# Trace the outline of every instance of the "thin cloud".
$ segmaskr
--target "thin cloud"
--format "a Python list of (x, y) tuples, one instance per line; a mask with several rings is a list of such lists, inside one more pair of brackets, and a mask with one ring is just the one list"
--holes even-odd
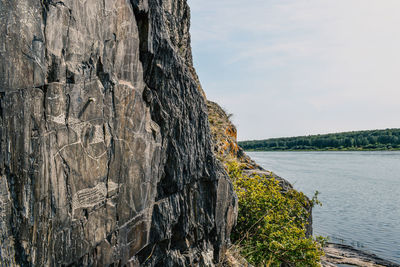
[(319, 0), (301, 1), (291, 0), (267, 1), (256, 0), (248, 4), (235, 0), (212, 1), (208, 0), (189, 0), (192, 10), (192, 34), (194, 58), (195, 64), (208, 97), (219, 102), (235, 115), (235, 121), (239, 126), (239, 138), (244, 139), (251, 139), (293, 134), (299, 135), (320, 132), (385, 127), (399, 127), (399, 121), (393, 113), (400, 114), (400, 106), (397, 102), (400, 97), (400, 31), (399, 24), (400, 0)]

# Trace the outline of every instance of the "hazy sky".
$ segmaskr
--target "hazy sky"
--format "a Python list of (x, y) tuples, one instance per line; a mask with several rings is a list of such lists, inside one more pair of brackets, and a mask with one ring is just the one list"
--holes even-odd
[(234, 115), (233, 120), (238, 128), (239, 140), (262, 139), (271, 137), (292, 136), (365, 129), (400, 128), (400, 0), (237, 0), (188, 0), (191, 7), (192, 24), (191, 28), (194, 63), (205, 91), (209, 99), (217, 102)]

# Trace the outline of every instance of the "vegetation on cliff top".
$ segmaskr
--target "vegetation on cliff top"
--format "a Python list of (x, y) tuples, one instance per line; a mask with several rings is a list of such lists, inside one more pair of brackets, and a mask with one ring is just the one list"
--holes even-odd
[(247, 141), (239, 142), (239, 145), (244, 149), (248, 151), (272, 151), (295, 150), (381, 150), (400, 149), (400, 129), (387, 129), (385, 130), (357, 131), (351, 132), (338, 133), (319, 135), (306, 136), (283, 138), (277, 138), (262, 140)]

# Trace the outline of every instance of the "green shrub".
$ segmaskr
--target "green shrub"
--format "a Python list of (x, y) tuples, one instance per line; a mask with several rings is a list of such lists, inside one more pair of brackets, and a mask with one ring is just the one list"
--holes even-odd
[(305, 232), (305, 228), (309, 214), (306, 208), (316, 202), (316, 198), (310, 202), (303, 193), (293, 190), (283, 193), (278, 181), (260, 176), (249, 177), (242, 174), (241, 167), (235, 162), (227, 164), (227, 169), (232, 179), (239, 201), (239, 212), (237, 225), (232, 234), (232, 241), (240, 247), (242, 255), (252, 264), (259, 266), (278, 266), (282, 263), (294, 264), (296, 266), (319, 266), (320, 258), (323, 254), (321, 246), (311, 238), (306, 238)]

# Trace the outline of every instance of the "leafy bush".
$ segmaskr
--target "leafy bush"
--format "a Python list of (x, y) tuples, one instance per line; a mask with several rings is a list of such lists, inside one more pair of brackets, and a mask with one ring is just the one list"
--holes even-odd
[(252, 264), (259, 266), (280, 266), (281, 262), (298, 266), (319, 266), (320, 258), (323, 254), (321, 246), (311, 238), (306, 238), (305, 232), (305, 228), (309, 214), (306, 208), (318, 202), (316, 198), (311, 203), (303, 193), (293, 190), (283, 193), (278, 181), (260, 176), (249, 177), (242, 174), (240, 166), (235, 162), (227, 163), (227, 170), (233, 181), (239, 201), (239, 212), (237, 225), (232, 234), (232, 241), (241, 248), (242, 255)]

